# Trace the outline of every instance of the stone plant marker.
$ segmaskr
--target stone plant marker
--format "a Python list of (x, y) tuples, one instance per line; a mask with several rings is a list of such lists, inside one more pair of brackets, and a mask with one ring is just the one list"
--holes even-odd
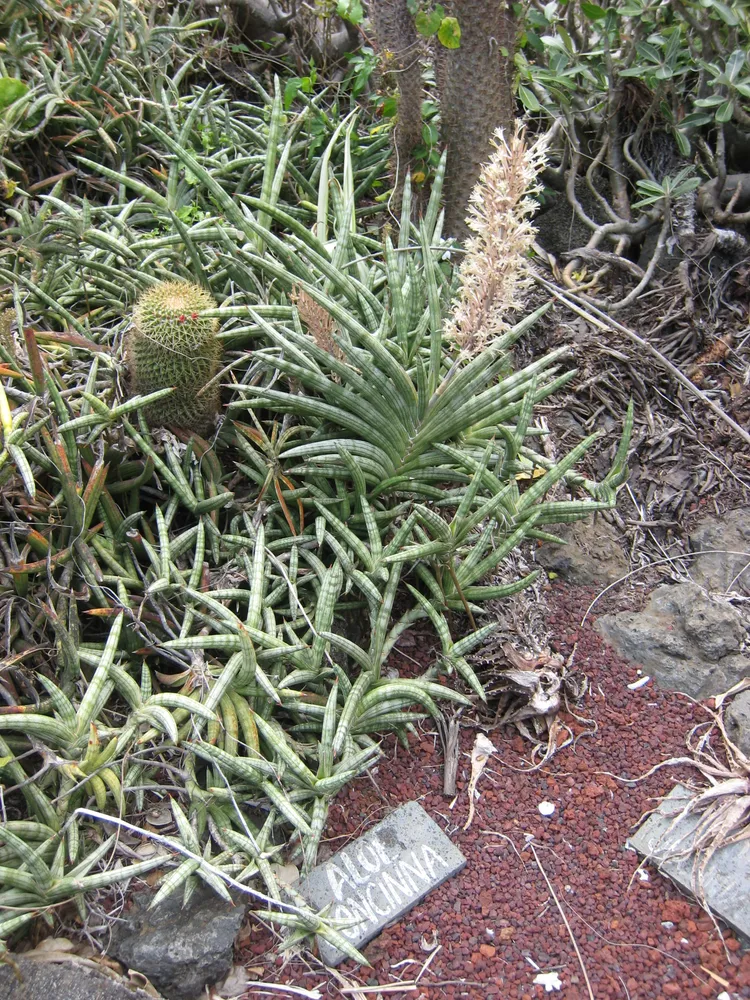
[[(413, 801), (401, 806), (373, 828), (312, 871), (300, 887), (300, 893), (318, 910), (330, 904), (329, 916), (335, 920), (356, 922), (341, 931), (360, 950), (388, 924), (404, 915), (431, 890), (461, 870), (467, 860), (417, 802)], [(319, 945), (321, 959), (330, 966), (338, 965), (346, 956), (321, 938)]]
[[(678, 784), (629, 841), (629, 845), (656, 864), (660, 872), (671, 878), (684, 892), (693, 895), (693, 855), (664, 860), (676, 848), (683, 852), (691, 847), (700, 816), (691, 814), (685, 817), (670, 830), (674, 820), (688, 802), (692, 794), (685, 786)], [(741, 935), (750, 936), (750, 841), (746, 840), (719, 849), (713, 856), (703, 872), (701, 884), (705, 901), (713, 912)]]

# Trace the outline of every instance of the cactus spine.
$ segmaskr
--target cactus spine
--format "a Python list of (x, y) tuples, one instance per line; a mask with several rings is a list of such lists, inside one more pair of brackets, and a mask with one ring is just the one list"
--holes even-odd
[(147, 290), (140, 298), (135, 307), (132, 326), (126, 339), (126, 354), (131, 376), (131, 386), (134, 393), (144, 394), (168, 387), (176, 387), (172, 395), (146, 409), (146, 419), (153, 426), (169, 424), (203, 433), (210, 430), (219, 407), (219, 385), (215, 384), (201, 392), (219, 371), (222, 348), (216, 337), (218, 320), (201, 316), (202, 312), (216, 305), (210, 294), (198, 285), (175, 281), (162, 283)]

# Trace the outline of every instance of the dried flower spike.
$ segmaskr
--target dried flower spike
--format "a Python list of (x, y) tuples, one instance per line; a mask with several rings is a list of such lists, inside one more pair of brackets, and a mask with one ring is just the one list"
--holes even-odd
[(454, 313), (446, 329), (447, 336), (459, 346), (464, 356), (475, 356), (500, 333), (508, 329), (507, 314), (522, 305), (521, 294), (531, 281), (525, 271), (524, 262), (536, 234), (529, 218), (537, 206), (530, 195), (539, 190), (538, 177), (545, 164), (545, 145), (543, 140), (528, 147), (521, 122), (517, 122), (513, 136), (506, 141), (502, 128), (498, 130), (493, 144), (495, 149), (489, 161), (483, 168), (478, 182), (471, 196), (467, 223), (474, 235), (466, 242), (466, 255), (460, 267), (460, 292), (454, 304)]

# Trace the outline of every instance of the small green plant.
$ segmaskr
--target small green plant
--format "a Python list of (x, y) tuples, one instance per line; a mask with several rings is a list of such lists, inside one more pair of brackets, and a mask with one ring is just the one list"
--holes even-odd
[(643, 197), (632, 206), (635, 208), (644, 208), (664, 202), (666, 203), (694, 190), (701, 185), (701, 178), (690, 175), (694, 169), (691, 164), (679, 171), (673, 176), (667, 176), (660, 182), (653, 180), (636, 180), (636, 189)]
[(407, 0), (407, 8), (414, 18), (417, 32), (424, 38), (436, 36), (441, 45), (449, 49), (454, 49), (460, 47), (461, 31), (458, 20), (454, 17), (446, 15), (445, 9), (442, 4), (433, 5), (423, 0)]
[(27, 93), (29, 88), (23, 81), (10, 77), (5, 76), (0, 78), (0, 111), (4, 110)]
[(361, 24), (364, 18), (364, 12), (362, 7), (361, 0), (338, 0), (336, 10), (337, 15), (341, 18), (355, 25)]
[(218, 409), (220, 389), (216, 383), (209, 385), (218, 373), (222, 344), (216, 339), (218, 320), (201, 315), (216, 306), (209, 293), (197, 285), (185, 282), (165, 282), (152, 287), (139, 300), (134, 311), (133, 324), (127, 338), (126, 351), (131, 374), (132, 389), (135, 393), (144, 394), (171, 387), (177, 391), (147, 408), (146, 417), (151, 425), (170, 424), (197, 431), (209, 428)]
[(343, 82), (351, 91), (353, 97), (359, 97), (368, 87), (370, 80), (378, 65), (378, 58), (371, 46), (362, 46), (347, 56), (349, 68)]
[(435, 101), (425, 99), (422, 103), (422, 115), (423, 123), (421, 133), (421, 142), (413, 148), (412, 153), (414, 165), (412, 176), (412, 182), (417, 189), (422, 188), (429, 189), (434, 180), (441, 156), (439, 145), (439, 110)]
[[(704, 0), (665, 4), (650, 0), (619, 0), (615, 3), (545, 4), (530, 8), (525, 14), (525, 28), (515, 62), (519, 76), (518, 96), (526, 112), (535, 117), (537, 131), (563, 119), (567, 125), (551, 139), (549, 176), (589, 233), (587, 250), (614, 249), (614, 254), (598, 269), (596, 282), (585, 281), (589, 290), (614, 269), (625, 272), (635, 249), (645, 273), (629, 292), (615, 302), (579, 289), (591, 303), (617, 311), (627, 308), (647, 289), (663, 257), (691, 253), (695, 216), (720, 209), (721, 196), (700, 197), (694, 193), (707, 180), (730, 200), (726, 177), (744, 169), (744, 145), (750, 118), (750, 80), (746, 55), (750, 33), (747, 3)], [(721, 214), (721, 224), (745, 224), (745, 213), (734, 204)], [(584, 260), (584, 255), (568, 262), (564, 280), (571, 288)], [(678, 199), (677, 218), (684, 220), (675, 227), (673, 215)]]
[(317, 80), (317, 69), (313, 60), (311, 60), (309, 74), (303, 77), (294, 76), (289, 78), (285, 81), (284, 92), (284, 109), (288, 110), (291, 106), (300, 91), (304, 94), (312, 94), (314, 86)]

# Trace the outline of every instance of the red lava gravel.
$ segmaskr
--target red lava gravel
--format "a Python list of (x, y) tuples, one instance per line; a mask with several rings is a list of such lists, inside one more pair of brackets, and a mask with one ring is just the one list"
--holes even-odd
[[(489, 733), (498, 750), (480, 779), (474, 822), (465, 833), (469, 756), (477, 730), (467, 725), (462, 731), (457, 801), (452, 811), (442, 792), (442, 749), (428, 725), (406, 753), (391, 737), (382, 744), (386, 755), (370, 778), (363, 777), (344, 790), (333, 804), (326, 836), (333, 853), (401, 803), (416, 798), (466, 855), (468, 865), (370, 943), (364, 951), (373, 968), (358, 968), (350, 961), (338, 969), (350, 980), (372, 989), (359, 997), (378, 998), (372, 986), (392, 986), (383, 996), (431, 1000), (465, 997), (525, 1000), (549, 995), (570, 1000), (620, 998), (636, 1000), (719, 997), (722, 992), (750, 999), (750, 952), (744, 955), (736, 938), (726, 931), (723, 942), (709, 917), (649, 865), (639, 877), (639, 857), (623, 845), (641, 817), (685, 773), (666, 767), (638, 784), (628, 786), (613, 776), (635, 778), (667, 758), (684, 754), (688, 730), (708, 718), (701, 706), (652, 685), (632, 691), (625, 686), (638, 678), (637, 669), (618, 658), (593, 629), (594, 614), (581, 630), (578, 625), (595, 592), (558, 584), (549, 593), (549, 621), (556, 649), (567, 656), (577, 644), (574, 664), (590, 678), (590, 690), (579, 712), (597, 723), (597, 733), (560, 752), (540, 771), (525, 774), (513, 769), (528, 764), (530, 745), (512, 728)], [(319, 990), (323, 997), (338, 997), (342, 986), (315, 963), (298, 957), (283, 964), (268, 931), (252, 920), (237, 958), (257, 980)], [(392, 990), (397, 982), (416, 978), (435, 940), (441, 946), (414, 991)], [(556, 971), (563, 986), (551, 994), (532, 982), (538, 973)], [(625, 593), (597, 605), (596, 612), (621, 609), (628, 599)], [(544, 799), (556, 805), (553, 815), (544, 819), (537, 808)], [(591, 985), (590, 993), (569, 933), (577, 942)], [(544, 871), (569, 922), (568, 930), (543, 875)], [(407, 661), (396, 653), (393, 661), (405, 674)], [(261, 986), (244, 997), (263, 995)]]

